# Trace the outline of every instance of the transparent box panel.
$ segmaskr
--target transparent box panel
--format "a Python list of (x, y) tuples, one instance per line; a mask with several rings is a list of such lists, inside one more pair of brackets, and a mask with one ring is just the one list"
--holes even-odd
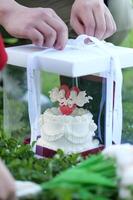
[[(48, 87), (48, 91), (52, 91), (50, 95), (54, 100), (51, 105), (52, 109), (48, 109), (46, 112), (41, 108), (41, 116), (35, 111), (37, 117), (31, 122), (32, 126), (32, 142), (37, 138), (36, 148), (37, 154), (41, 155), (43, 156), (42, 152), (45, 151), (48, 153), (52, 150), (62, 149), (66, 153), (77, 153), (84, 152), (88, 151), (92, 149), (98, 149), (100, 146), (102, 149), (105, 142), (105, 116), (106, 94), (106, 79), (96, 75), (85, 76), (76, 78), (61, 76), (59, 82), (58, 89), (52, 90), (57, 86), (56, 82), (51, 78), (55, 77), (52, 75), (49, 83), (44, 77), (44, 86)], [(85, 102), (81, 99), (89, 99), (86, 97), (90, 97), (94, 98), (90, 100)], [(31, 119), (33, 119), (33, 109), (31, 112)], [(46, 88), (44, 88), (45, 94), (46, 94)], [(55, 84), (51, 84), (53, 80)], [(80, 96), (78, 100), (78, 95)]]
[[(3, 114), (4, 122), (4, 130), (7, 135), (15, 137), (21, 140), (22, 140), (26, 137), (30, 137), (30, 128), (28, 110), (28, 99), (27, 82), (26, 69), (21, 67), (13, 66), (8, 65), (5, 70), (3, 74), (3, 80), (4, 84), (3, 88), (3, 94), (1, 94), (0, 103), (1, 105), (3, 101), (4, 105), (0, 106), (3, 107), (2, 111), (4, 115)], [(52, 106), (52, 104), (48, 96), (48, 93), (50, 89), (54, 87), (59, 85), (59, 76), (49, 73), (41, 72), (41, 85), (42, 89), (41, 96), (41, 108), (43, 113), (47, 108)], [(2, 97), (3, 95), (3, 99), (2, 101)]]
[[(30, 129), (28, 111), (28, 106), (27, 102), (28, 98), (27, 91), (27, 86), (26, 69), (13, 66), (7, 66), (7, 67), (4, 73), (4, 91), (2, 88), (2, 82), (0, 89), (0, 111), (1, 115), (0, 122), (0, 129), (2, 129), (3, 118), (2, 116), (4, 113), (4, 127), (6, 134), (11, 135), (20, 139), (24, 139), (26, 137), (30, 134)], [(74, 78), (70, 78), (62, 76), (60, 77), (57, 75), (51, 73), (41, 72), (41, 113), (44, 113), (47, 108), (54, 106), (59, 106), (56, 104), (54, 105), (49, 98), (49, 92), (52, 88), (56, 87), (60, 87), (61, 84), (67, 84), (70, 88), (73, 86), (78, 86), (80, 90), (85, 90), (89, 96), (93, 96), (93, 100), (89, 102), (91, 103), (85, 105), (84, 108), (89, 110), (93, 115), (94, 120), (98, 128), (96, 132), (96, 138), (98, 138), (102, 144), (104, 144), (105, 128), (105, 116), (106, 94), (106, 79), (98, 76), (99, 75), (91, 75), (78, 78), (78, 79)], [(133, 143), (133, 82), (132, 84), (133, 76), (133, 68), (123, 69), (123, 88), (122, 92), (123, 100), (123, 124), (122, 143), (128, 142)], [(2, 95), (4, 99), (4, 111), (3, 108), (3, 104)]]
[(20, 139), (24, 138), (25, 135), (29, 133), (30, 130), (28, 116), (27, 97), (27, 86), (26, 75), (26, 71), (24, 68), (20, 68), (16, 66), (12, 66), (8, 65), (5, 70), (3, 74), (4, 90), (3, 94), (4, 102), (4, 126), (4, 130), (7, 135), (15, 137)]
[[(30, 129), (28, 111), (28, 106), (27, 102), (28, 98), (27, 91), (27, 81), (26, 72), (25, 68), (21, 68), (13, 66), (8, 66), (4, 72), (4, 91), (2, 88), (2, 83), (0, 89), (0, 111), (1, 115), (0, 122), (0, 129), (2, 129), (3, 118), (2, 116), (4, 112), (4, 127), (6, 134), (16, 137), (21, 140), (30, 135)], [(102, 144), (104, 144), (105, 128), (105, 116), (106, 94), (106, 79), (98, 76), (99, 75), (92, 75), (81, 77), (77, 79), (75, 78), (71, 78), (60, 76), (54, 74), (41, 71), (41, 113), (44, 113), (46, 109), (55, 106), (49, 99), (49, 92), (53, 87), (58, 87), (62, 84), (67, 84), (70, 88), (73, 86), (78, 86), (80, 90), (85, 90), (89, 96), (93, 96), (93, 100), (89, 102), (91, 103), (85, 105), (84, 108), (89, 110), (93, 115), (94, 120), (97, 126), (96, 134), (96, 138), (98, 138)], [(123, 124), (122, 143), (128, 142), (133, 143), (133, 82), (132, 84), (133, 76), (133, 68), (123, 69), (123, 89), (122, 93), (123, 99)], [(4, 96), (4, 111), (3, 108), (3, 103), (2, 96)]]

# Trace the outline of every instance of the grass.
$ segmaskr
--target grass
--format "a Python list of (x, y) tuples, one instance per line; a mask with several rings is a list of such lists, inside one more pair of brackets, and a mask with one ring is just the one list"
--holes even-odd
[(123, 42), (121, 46), (126, 47), (133, 48), (133, 30), (131, 31), (130, 32), (127, 37)]
[[(133, 143), (133, 70), (132, 68), (128, 68), (123, 70), (123, 133), (122, 138), (123, 142), (128, 142)], [(127, 47), (133, 48), (133, 31), (131, 31), (128, 36), (122, 44), (122, 46)]]

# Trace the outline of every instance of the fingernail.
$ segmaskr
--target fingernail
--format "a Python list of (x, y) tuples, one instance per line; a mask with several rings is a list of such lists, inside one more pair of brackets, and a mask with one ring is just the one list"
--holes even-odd
[(55, 45), (55, 49), (59, 50), (63, 50), (64, 48), (64, 47), (57, 45)]
[(87, 37), (84, 41), (85, 44), (89, 44), (93, 42), (88, 38)]
[(33, 43), (35, 46), (39, 47), (43, 47), (43, 45), (38, 43)]

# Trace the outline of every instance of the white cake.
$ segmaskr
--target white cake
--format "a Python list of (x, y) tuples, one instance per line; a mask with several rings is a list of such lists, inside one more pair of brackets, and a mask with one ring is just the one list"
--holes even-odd
[(61, 149), (66, 153), (77, 153), (82, 152), (98, 147), (98, 141), (93, 139), (94, 135), (95, 137), (95, 132), (97, 128), (96, 124), (94, 123), (93, 116), (89, 111), (82, 108), (75, 107), (73, 111), (69, 114), (66, 114), (62, 113), (60, 108), (54, 107), (46, 110), (41, 116), (39, 121), (40, 125), (41, 138), (38, 139), (37, 144), (37, 145), (45, 147), (54, 150)]

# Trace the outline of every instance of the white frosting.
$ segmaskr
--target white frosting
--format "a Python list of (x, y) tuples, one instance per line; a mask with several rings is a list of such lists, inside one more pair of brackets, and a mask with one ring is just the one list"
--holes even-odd
[(61, 149), (65, 151), (63, 152), (70, 153), (75, 153), (84, 151), (98, 146), (97, 142), (93, 141), (93, 137), (97, 128), (96, 124), (94, 123), (93, 116), (89, 111), (82, 108), (76, 108), (71, 115), (63, 115), (58, 108), (53, 107), (53, 108), (48, 109), (42, 114), (40, 118), (40, 122), (41, 138), (39, 139), (37, 144), (54, 150)]
[(50, 93), (50, 98), (52, 102), (57, 102), (55, 101), (59, 102), (60, 107), (61, 106), (64, 106), (69, 105), (67, 106), (72, 107), (74, 104), (80, 107), (81, 107), (85, 106), (83, 105), (90, 102), (88, 101), (93, 99), (93, 98), (89, 96), (86, 95), (88, 94), (84, 91), (79, 91), (77, 95), (77, 92), (73, 90), (70, 90), (70, 94), (68, 98), (66, 98), (65, 94), (66, 96), (66, 94), (64, 89), (60, 89), (60, 90), (57, 88), (55, 88), (51, 90)]

